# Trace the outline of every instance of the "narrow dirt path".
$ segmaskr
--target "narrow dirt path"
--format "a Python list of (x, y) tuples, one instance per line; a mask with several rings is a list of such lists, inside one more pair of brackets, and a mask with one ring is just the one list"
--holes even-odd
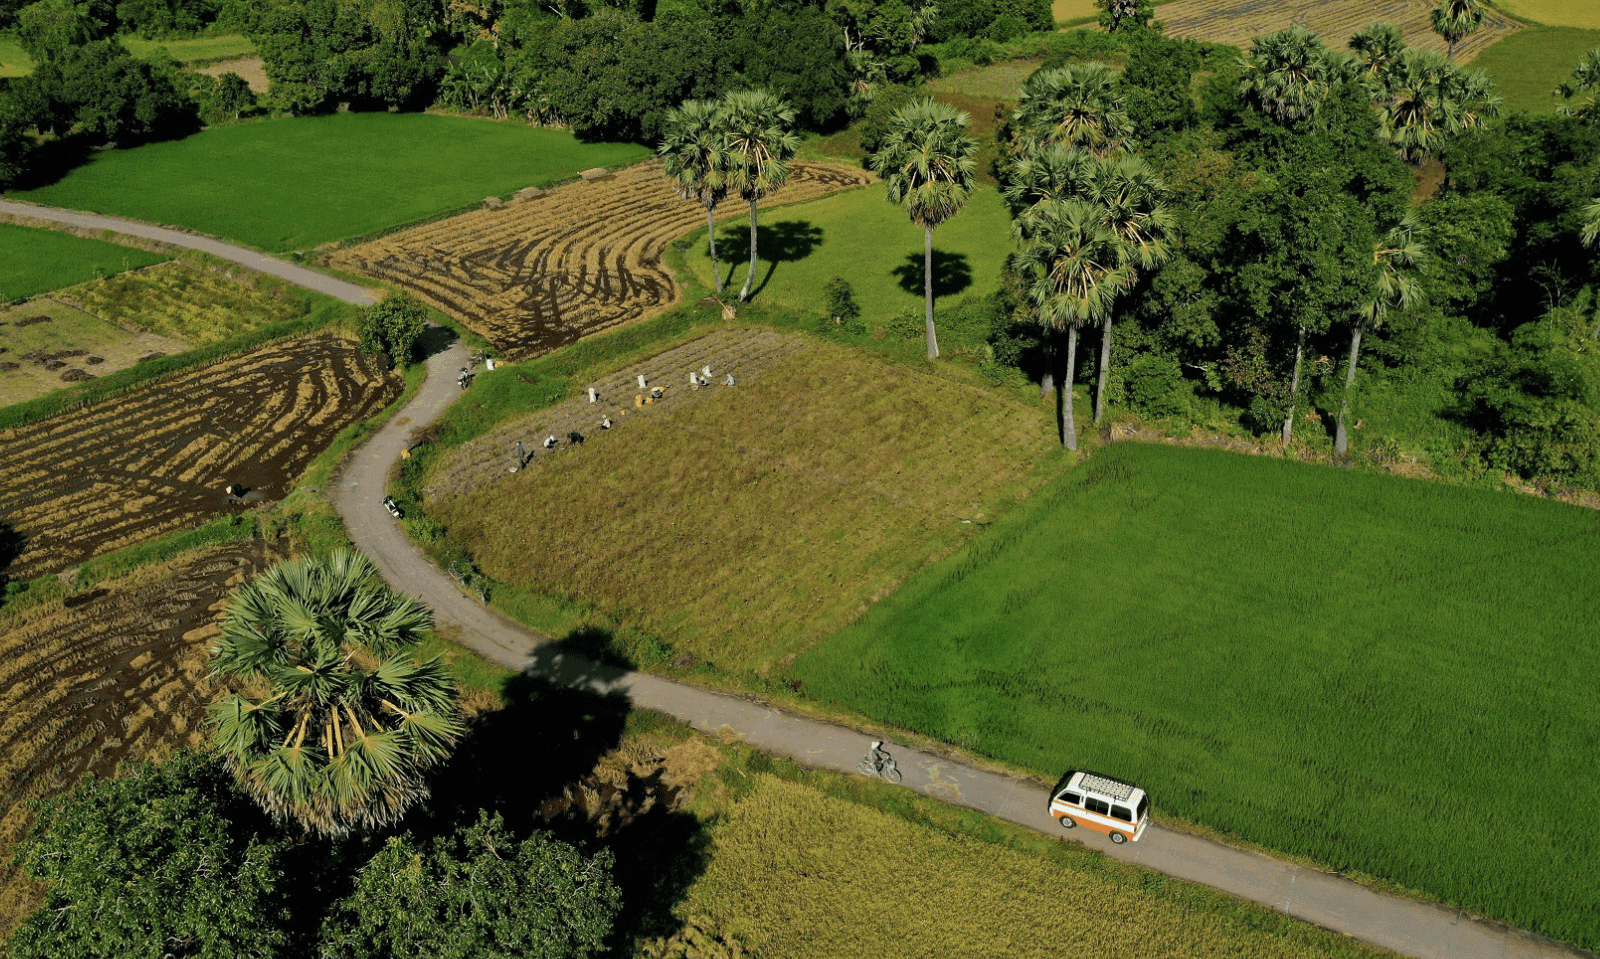
[(88, 229), (103, 229), (202, 251), (287, 281), (296, 285), (358, 305), (370, 305), (378, 301), (374, 294), (364, 287), (280, 260), (272, 256), (205, 236), (122, 218), (36, 205), (0, 198), (0, 213), (51, 221)]
[[(458, 345), (428, 360), (428, 379), (411, 404), (357, 451), (331, 494), (355, 545), (375, 561), (388, 583), (427, 602), (441, 625), (456, 627), (459, 641), (498, 664), (597, 692), (626, 692), (636, 704), (670, 714), (705, 731), (738, 738), (753, 746), (818, 767), (852, 773), (868, 747), (867, 737), (846, 728), (795, 716), (753, 702), (602, 665), (555, 651), (549, 640), (503, 618), (466, 595), (411, 543), (380, 505), (389, 472), (414, 429), (431, 421), (458, 396), (453, 373), (469, 362), (466, 350)], [(1062, 836), (1169, 875), (1209, 885), (1319, 925), (1421, 959), (1527, 959), (1586, 955), (1562, 944), (1466, 916), (1454, 910), (1384, 895), (1342, 878), (1180, 832), (1151, 827), (1140, 842), (1114, 847), (1104, 836), (1081, 829)], [(1046, 811), (1046, 785), (978, 770), (890, 743), (889, 747), (904, 774), (904, 785), (934, 798), (977, 809), (1047, 833), (1063, 833)]]

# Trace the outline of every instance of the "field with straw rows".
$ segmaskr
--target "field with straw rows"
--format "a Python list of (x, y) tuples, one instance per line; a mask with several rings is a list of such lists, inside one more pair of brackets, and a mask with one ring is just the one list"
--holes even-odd
[[(676, 301), (676, 287), (660, 259), (668, 243), (706, 221), (703, 206), (680, 201), (663, 177), (659, 163), (651, 162), (518, 199), (498, 209), (485, 209), (417, 227), (333, 254), (336, 266), (400, 284), (485, 337), (511, 360), (527, 359), (659, 311)], [(789, 183), (762, 206), (799, 201), (869, 182), (869, 173), (840, 165), (798, 162)], [(735, 212), (742, 204), (726, 204), (724, 212)]]
[(1214, 451), (1128, 443), (1112, 446), (1039, 492), (966, 548), (920, 574), (865, 615), (800, 658), (789, 674), (808, 694), (1053, 777), (1069, 767), (1101, 770), (1147, 787), (1156, 810), (1335, 868), (1382, 877), (1475, 912), (1591, 949), (1600, 946), (1600, 822), (1593, 813), (1600, 800), (1600, 621), (1599, 512), (1538, 499)]
[[(1429, 14), (1435, 4), (1420, 0), (1231, 0), (1180, 0), (1157, 8), (1157, 15), (1169, 36), (1249, 47), (1250, 39), (1300, 24), (1321, 35), (1330, 48), (1347, 49), (1348, 38), (1373, 23), (1386, 22), (1401, 27), (1406, 44), (1445, 52), (1446, 44), (1433, 32)], [(1520, 28), (1518, 22), (1489, 10), (1480, 30), (1457, 46), (1457, 60), (1466, 61)]]
[[(224, 361), (183, 372), (86, 407), (0, 433), (0, 520), (12, 525), (25, 542), (5, 573), (19, 580), (63, 569), (94, 556), (154, 538), (219, 514), (247, 509), (251, 502), (279, 500), (307, 463), (347, 425), (371, 416), (400, 393), (399, 377), (377, 369), (344, 338), (322, 335), (279, 342)], [(247, 489), (243, 502), (231, 502), (223, 488), (233, 482)]]
[(226, 592), (282, 557), (257, 540), (206, 548), (161, 565), (147, 567), (84, 592), (0, 618), (0, 863), (0, 936), (37, 903), (30, 885), (9, 868), (9, 846), (21, 836), (29, 820), (24, 802), (68, 787), (84, 774), (110, 775), (121, 762), (201, 743), (204, 708), (218, 690), (206, 675), (207, 647)]
[(757, 783), (715, 828), (709, 865), (690, 892), (684, 911), (698, 914), (766, 959), (830, 959), (867, 954), (879, 959), (922, 959), (927, 956), (1055, 959), (1062, 954), (1150, 959), (1228, 957), (1369, 957), (1394, 955), (1303, 923), (1247, 907), (1230, 912), (1226, 896), (1113, 865), (1091, 872), (932, 828), (768, 775), (757, 775)]
[[(584, 398), (507, 425), (499, 432), (444, 456), (423, 482), (436, 488), (426, 508), (471, 548), (483, 572), (501, 582), (598, 604), (671, 643), (680, 652), (729, 667), (763, 669), (848, 622), (920, 566), (969, 537), (994, 499), (1033, 484), (1038, 457), (1054, 448), (1049, 411), (864, 356), (842, 347), (758, 330), (721, 332), (623, 369), (598, 383), (604, 402), (591, 407)], [(574, 422), (595, 424), (609, 412), (617, 426), (607, 431), (584, 426), (585, 442), (550, 456), (538, 442)], [(638, 374), (667, 387), (662, 403), (634, 407)], [(529, 470), (510, 475), (512, 444), (519, 438), (536, 453)], [(691, 394), (686, 373), (708, 364), (714, 385)], [(721, 384), (730, 368), (737, 378), (733, 389)]]
[(263, 326), (306, 314), (306, 301), (281, 287), (265, 289), (238, 279), (226, 272), (197, 269), (182, 263), (170, 263), (81, 285), (56, 294), (56, 298), (101, 319), (198, 346), (219, 342)]

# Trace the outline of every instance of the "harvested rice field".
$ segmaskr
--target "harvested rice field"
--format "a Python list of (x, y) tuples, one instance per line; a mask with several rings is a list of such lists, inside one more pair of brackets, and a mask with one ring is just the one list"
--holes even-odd
[[(1180, 0), (1160, 7), (1156, 13), (1169, 36), (1249, 47), (1250, 39), (1300, 24), (1321, 35), (1331, 48), (1346, 49), (1348, 38), (1373, 23), (1386, 22), (1401, 27), (1406, 44), (1445, 52), (1446, 44), (1431, 29), (1430, 12), (1434, 4), (1424, 0), (1234, 0)], [(1520, 23), (1489, 9), (1480, 30), (1457, 46), (1457, 58), (1463, 63), (1520, 28)]]
[[(508, 204), (426, 224), (334, 253), (334, 265), (401, 285), (484, 336), (509, 359), (520, 362), (659, 311), (675, 302), (678, 291), (660, 259), (668, 243), (706, 221), (703, 206), (679, 200), (664, 178), (659, 163), (651, 162), (547, 191), (526, 191)], [(798, 162), (790, 181), (768, 204), (791, 203), (871, 182), (871, 174), (846, 165)], [(738, 212), (744, 205), (735, 201), (722, 207), (725, 214)]]
[(9, 866), (9, 847), (27, 829), (27, 800), (66, 789), (85, 774), (111, 775), (120, 763), (202, 742), (204, 709), (218, 690), (206, 675), (207, 649), (227, 591), (283, 557), (280, 549), (258, 541), (244, 541), (205, 548), (164, 564), (144, 568), (92, 589), (0, 618), (0, 936), (37, 904), (33, 888)]
[[(527, 416), (444, 455), (423, 478), (426, 511), (471, 548), (482, 571), (503, 584), (590, 603), (670, 643), (678, 652), (736, 669), (766, 670), (853, 619), (919, 568), (953, 549), (980, 528), (993, 502), (1041, 483), (1038, 459), (1056, 447), (1049, 410), (868, 357), (840, 346), (762, 330), (721, 330), (594, 382), (601, 402), (579, 399)], [(516, 441), (535, 453), (526, 470), (510, 473)], [(688, 371), (712, 368), (711, 385), (691, 390)], [(640, 374), (664, 392), (653, 404), (637, 387)]]
[[(0, 432), (0, 517), (24, 539), (20, 553), (4, 572), (18, 580), (58, 571), (97, 555), (148, 540), (213, 517), (282, 498), (302, 469), (346, 426), (375, 414), (400, 393), (400, 380), (360, 355), (351, 341), (336, 336), (321, 335), (278, 342), (227, 360), (179, 373), (129, 392), (41, 421)], [(242, 497), (229, 497), (223, 488), (236, 482), (246, 489)]]
[(178, 261), (75, 286), (56, 294), (56, 298), (111, 323), (176, 339), (194, 346), (207, 346), (270, 324), (300, 317), (309, 311), (305, 297), (290, 287), (272, 284), (259, 274), (240, 269), (201, 269)]
[(123, 328), (59, 300), (40, 298), (7, 308), (0, 307), (0, 408), (25, 401), (65, 387), (130, 367), (145, 358), (178, 354), (190, 348), (189, 344), (176, 339)]

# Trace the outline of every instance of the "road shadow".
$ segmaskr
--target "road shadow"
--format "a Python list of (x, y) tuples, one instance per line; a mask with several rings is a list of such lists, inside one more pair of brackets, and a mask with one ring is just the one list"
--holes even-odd
[(518, 836), (541, 828), (590, 853), (604, 847), (616, 857), (613, 875), (623, 893), (623, 911), (617, 924), (616, 945), (629, 953), (634, 939), (671, 934), (681, 925), (672, 912), (705, 867), (711, 840), (699, 818), (675, 808), (681, 792), (676, 784), (663, 780), (659, 770), (642, 775), (629, 771), (619, 777), (614, 764), (607, 776), (595, 776), (597, 763), (622, 744), (633, 703), (618, 684), (630, 667), (613, 649), (611, 635), (603, 630), (585, 629), (532, 650), (532, 663), (503, 685), (504, 707), (476, 716), (451, 761), (433, 777), (433, 799), (411, 828), (437, 836), (475, 821), (481, 808), (499, 812)]
[[(933, 268), (933, 292), (936, 299), (959, 293), (969, 288), (973, 281), (972, 269), (966, 255), (942, 251), (936, 248), (932, 252)], [(924, 255), (920, 253), (907, 254), (905, 262), (891, 271), (901, 289), (920, 297), (924, 295)]]
[(449, 327), (434, 325), (426, 325), (416, 344), (416, 352), (419, 360), (424, 362), (433, 356), (446, 351), (457, 341), (457, 334)]
[[(768, 284), (780, 263), (798, 262), (810, 256), (822, 240), (824, 230), (808, 221), (802, 220), (786, 220), (757, 226), (758, 261), (766, 261), (768, 267), (758, 283), (752, 286), (751, 299), (760, 294)], [(726, 266), (725, 288), (733, 283), (733, 274), (741, 264), (748, 265), (748, 227), (732, 227), (723, 231), (718, 239), (718, 252)], [(739, 256), (727, 256), (729, 250), (739, 250)]]

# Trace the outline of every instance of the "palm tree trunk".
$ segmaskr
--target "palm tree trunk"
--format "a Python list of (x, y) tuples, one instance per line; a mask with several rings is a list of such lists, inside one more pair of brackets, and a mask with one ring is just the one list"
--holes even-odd
[(1291, 383), (1291, 393), (1289, 409), (1282, 429), (1281, 442), (1285, 448), (1290, 444), (1292, 437), (1293, 420), (1296, 411), (1300, 374), (1307, 331), (1302, 325), (1299, 329)]
[(1108, 314), (1103, 323), (1094, 421), (1097, 425), (1102, 421), (1105, 412), (1106, 398), (1112, 331), (1112, 317)]
[(1346, 425), (1349, 403), (1358, 361), (1362, 330), (1360, 325), (1356, 324), (1353, 329), (1345, 389), (1337, 422), (1335, 444), (1335, 454), (1341, 457), (1347, 454), (1348, 447), (1348, 437)]
[(1067, 360), (1059, 402), (1063, 404), (1062, 425), (1062, 442), (1067, 449), (1077, 451), (1077, 440), (1073, 404), (1073, 390), (1075, 374), (1075, 357), (1077, 342), (1077, 326), (1069, 327), (1068, 340)]
[(925, 272), (926, 331), (928, 354), (928, 360), (938, 359), (939, 351), (935, 331), (933, 301), (932, 257), (932, 227), (928, 225), (925, 229)]
[(715, 279), (717, 296), (720, 298), (723, 292), (723, 284), (717, 259), (715, 244), (715, 230), (713, 208), (707, 205), (708, 229), (710, 256)]
[(753, 281), (757, 268), (757, 202), (756, 198), (750, 198), (750, 260), (748, 273), (742, 290), (739, 297), (739, 302), (745, 302), (749, 297)]

